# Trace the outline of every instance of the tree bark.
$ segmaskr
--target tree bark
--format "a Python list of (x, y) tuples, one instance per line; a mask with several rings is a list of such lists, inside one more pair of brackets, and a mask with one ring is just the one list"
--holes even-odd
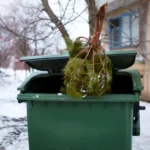
[(89, 24), (89, 33), (90, 37), (93, 35), (94, 31), (95, 24), (96, 20), (96, 15), (98, 10), (97, 9), (96, 5), (95, 0), (86, 0), (87, 5), (89, 5), (88, 10), (88, 18), (89, 22), (88, 20)]
[(96, 47), (99, 43), (99, 39), (101, 32), (102, 28), (105, 15), (106, 14), (107, 4), (104, 4), (103, 7), (102, 5), (98, 11), (97, 15), (96, 16), (96, 20), (94, 32), (93, 36), (91, 40), (92, 45)]
[(48, 2), (48, 0), (41, 0), (42, 4), (44, 8), (45, 13), (46, 12), (50, 19), (55, 25), (59, 30), (66, 44), (66, 38), (69, 38), (69, 35), (61, 20), (59, 20), (59, 18), (55, 15)]

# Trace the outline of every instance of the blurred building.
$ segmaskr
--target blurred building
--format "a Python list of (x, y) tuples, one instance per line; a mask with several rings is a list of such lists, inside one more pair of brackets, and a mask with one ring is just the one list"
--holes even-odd
[(117, 0), (107, 4), (108, 5), (106, 19), (103, 26), (103, 31), (101, 39), (102, 41), (103, 46), (105, 47), (107, 51), (112, 50), (122, 50), (120, 51), (127, 50), (135, 50), (137, 51), (137, 55), (135, 64), (130, 68), (128, 69), (139, 69), (140, 73), (143, 75), (142, 82), (144, 88), (141, 99), (143, 100), (150, 101), (150, 4), (149, 0)]

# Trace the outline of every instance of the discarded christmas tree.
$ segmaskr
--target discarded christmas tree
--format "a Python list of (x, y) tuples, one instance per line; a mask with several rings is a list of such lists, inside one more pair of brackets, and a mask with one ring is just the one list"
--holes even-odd
[(111, 87), (112, 75), (111, 61), (110, 60), (105, 53), (105, 51), (103, 47), (99, 44), (99, 39), (101, 32), (107, 5), (108, 4), (104, 4), (99, 10), (97, 14), (97, 16), (94, 33), (90, 41), (89, 39), (88, 39), (84, 37), (78, 37), (73, 43), (72, 41), (68, 39), (68, 47), (70, 58), (68, 62), (63, 70), (64, 76), (64, 86), (61, 90), (62, 92), (67, 94), (69, 97), (74, 98), (81, 98), (87, 96), (93, 96), (97, 98), (98, 98), (107, 92), (110, 91)]

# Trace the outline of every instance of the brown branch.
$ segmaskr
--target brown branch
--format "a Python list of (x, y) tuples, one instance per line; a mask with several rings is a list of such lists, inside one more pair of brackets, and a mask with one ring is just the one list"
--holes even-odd
[(85, 48), (78, 53), (75, 58), (76, 58), (80, 55), (87, 51), (89, 48), (90, 47), (87, 47)]
[[(23, 38), (27, 40), (34, 41), (36, 40), (33, 38), (28, 37), (21, 34), (23, 33), (27, 30), (25, 29), (28, 29), (29, 26), (25, 27), (20, 33), (18, 33), (10, 28), (9, 27), (7, 24), (8, 23), (5, 23), (0, 17), (0, 21), (4, 24), (0, 26), (0, 28), (5, 30), (13, 34), (14, 36)], [(35, 39), (37, 40), (35, 41), (41, 41), (47, 38), (51, 35), (52, 35), (54, 31), (52, 29), (52, 31), (43, 37)], [(31, 22), (30, 26), (33, 22), (33, 25), (35, 23), (34, 21), (32, 22)]]
[(64, 26), (64, 25), (61, 20), (60, 21), (56, 15), (55, 15), (50, 6), (48, 2), (48, 0), (41, 0), (42, 4), (44, 8), (44, 10), (47, 14), (51, 20), (59, 30), (62, 35), (62, 36), (64, 39), (65, 41), (66, 37), (69, 37), (69, 35), (67, 31)]
[(99, 42), (99, 38), (101, 33), (102, 28), (105, 15), (107, 6), (107, 4), (105, 4), (101, 7), (100, 8), (97, 14), (96, 24), (95, 25), (94, 34), (92, 35), (96, 35), (92, 37), (91, 41), (92, 45), (97, 46)]
[(94, 68), (95, 64), (95, 60), (94, 51), (93, 49), (92, 56), (92, 62), (93, 72), (95, 72), (95, 66)]
[(96, 17), (97, 11), (98, 11), (96, 5), (96, 1), (94, 0), (86, 0), (86, 2), (88, 6), (88, 17), (89, 29), (90, 37), (93, 35), (94, 31)]
[(82, 15), (87, 9), (89, 7), (85, 7), (87, 8), (83, 9), (83, 11), (77, 15), (77, 16), (70, 20), (65, 23), (64, 22), (64, 26), (71, 22), (72, 22)]
[(61, 20), (64, 18), (68, 7), (71, 0), (68, 0), (67, 4), (66, 4), (64, 12), (63, 10), (63, 15), (61, 16)]
[(91, 46), (88, 51), (88, 52), (83, 61), (85, 61), (88, 57), (91, 51), (92, 47), (93, 46)]

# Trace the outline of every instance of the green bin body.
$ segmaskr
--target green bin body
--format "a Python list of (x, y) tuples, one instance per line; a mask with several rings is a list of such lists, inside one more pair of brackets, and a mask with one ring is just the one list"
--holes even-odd
[[(139, 72), (135, 70), (136, 71), (117, 71), (113, 74), (112, 93), (106, 94), (99, 99), (95, 99), (92, 97), (86, 97), (82, 99), (71, 99), (66, 95), (61, 95), (59, 91), (60, 88), (63, 84), (63, 76), (60, 72), (50, 73), (45, 72), (35, 73), (30, 76), (19, 88), (20, 92), (18, 95), (18, 102), (27, 102), (27, 116), (28, 126), (29, 148), (31, 150), (132, 150), (133, 119), (133, 107), (135, 103), (139, 102), (140, 98), (140, 94), (142, 89)], [(33, 63), (29, 64), (33, 67)], [(139, 133), (139, 128), (137, 130)]]

